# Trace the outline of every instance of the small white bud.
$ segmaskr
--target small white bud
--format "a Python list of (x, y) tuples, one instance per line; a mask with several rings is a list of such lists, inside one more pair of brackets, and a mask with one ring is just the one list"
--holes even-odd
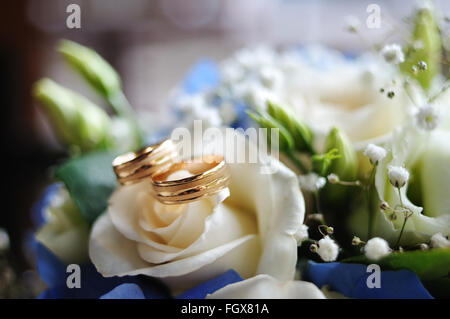
[(387, 155), (387, 151), (382, 147), (372, 144), (368, 144), (364, 152), (364, 155), (368, 157), (372, 165), (376, 165)]
[(332, 184), (335, 184), (339, 182), (340, 180), (338, 176), (336, 174), (332, 173), (327, 176), (327, 178), (328, 182)]
[(339, 252), (339, 247), (334, 240), (329, 237), (330, 236), (325, 236), (325, 237), (318, 241), (319, 248), (318, 246), (317, 252), (323, 261), (330, 262), (334, 261), (337, 259)]
[(409, 173), (406, 169), (400, 166), (389, 166), (388, 168), (388, 172), (390, 183), (395, 187), (400, 188), (404, 186), (408, 182), (410, 174)]
[(429, 246), (427, 244), (423, 243), (421, 244), (420, 245), (420, 249), (423, 250), (428, 250), (429, 248)]
[(446, 237), (441, 234), (443, 233), (435, 233), (431, 238), (431, 245), (433, 248), (437, 248), (450, 247), (450, 241)]
[(352, 245), (355, 246), (360, 245), (361, 243), (361, 239), (359, 237), (355, 236), (354, 236), (352, 240)]
[(380, 209), (385, 210), (389, 209), (390, 207), (388, 203), (384, 201), (380, 204)]
[(420, 107), (415, 116), (417, 125), (421, 128), (428, 131), (433, 130), (439, 125), (440, 121), (440, 115), (438, 111), (434, 107), (427, 105)]
[(314, 173), (310, 173), (308, 174), (299, 176), (299, 181), (301, 189), (308, 191), (313, 192), (317, 191), (325, 186), (326, 182), (326, 179)]
[(419, 61), (417, 64), (418, 68), (423, 71), (423, 70), (427, 70), (427, 63), (424, 61)]
[(381, 54), (387, 62), (395, 64), (403, 63), (405, 58), (401, 46), (397, 44), (389, 44), (391, 45), (387, 45), (382, 49)]
[(368, 241), (364, 248), (364, 251), (367, 258), (371, 260), (377, 260), (390, 254), (391, 250), (387, 242), (383, 239), (378, 237), (374, 237)]

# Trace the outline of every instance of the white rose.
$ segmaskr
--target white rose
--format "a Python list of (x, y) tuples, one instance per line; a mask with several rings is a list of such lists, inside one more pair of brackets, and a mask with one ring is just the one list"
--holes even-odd
[(211, 294), (207, 295), (206, 299), (325, 299), (324, 295), (320, 289), (312, 283), (303, 281), (280, 281), (268, 275), (259, 275), (243, 281), (228, 285)]
[[(97, 219), (91, 233), (89, 253), (92, 261), (100, 273), (107, 277), (143, 274), (160, 278), (175, 289), (185, 289), (214, 277), (232, 268), (245, 278), (251, 277), (257, 274), (268, 274), (280, 280), (291, 280), (294, 276), (297, 257), (297, 246), (296, 235), (300, 229), (304, 218), (304, 201), (298, 186), (296, 175), (273, 157), (270, 163), (277, 169), (275, 174), (261, 174), (262, 163), (230, 163), (231, 181), (229, 187), (216, 196), (180, 206), (168, 206), (160, 204), (149, 194), (147, 182), (120, 187), (111, 195), (108, 211)], [(244, 151), (245, 147), (257, 147), (247, 144), (243, 135), (237, 135), (237, 151)]]
[(47, 206), (43, 208), (46, 222), (39, 230), (36, 235), (36, 239), (49, 249), (49, 250), (65, 263), (82, 263), (88, 260), (88, 252), (89, 226), (80, 212), (74, 201), (71, 198), (65, 186), (60, 184), (52, 195), (50, 200)]
[[(395, 132), (390, 142), (385, 146), (392, 151), (380, 163), (377, 169), (375, 180), (376, 190), (381, 201), (386, 201), (390, 207), (396, 207), (400, 202), (398, 191), (389, 181), (388, 169), (390, 165), (395, 166), (404, 166), (412, 174), (406, 185), (401, 188), (402, 200), (405, 206), (409, 208), (413, 213), (406, 223), (405, 230), (400, 244), (409, 245), (428, 242), (431, 236), (437, 233), (441, 233), (447, 237), (450, 233), (450, 198), (447, 193), (450, 188), (450, 131), (436, 130), (430, 132), (408, 125)], [(374, 226), (374, 236), (382, 237), (392, 244), (397, 240), (404, 220), (403, 214), (397, 212), (395, 220), (389, 219), (384, 212), (377, 207), (373, 207), (376, 214)], [(363, 207), (355, 212), (351, 218), (351, 229), (355, 230), (355, 235), (365, 237), (367, 233), (367, 210)]]
[[(308, 123), (316, 133), (320, 145), (320, 138), (326, 136), (332, 127), (338, 127), (345, 132), (353, 143), (364, 145), (371, 141), (378, 142), (386, 139), (396, 126), (401, 124), (413, 105), (401, 86), (394, 88), (395, 96), (391, 98), (387, 97), (387, 92), (392, 89), (388, 86), (396, 76), (392, 67), (377, 57), (369, 56), (362, 56), (353, 60), (348, 60), (343, 57), (336, 60), (328, 67), (322, 68), (303, 66), (293, 78), (288, 80), (284, 100), (295, 109), (296, 113)], [(401, 83), (401, 79), (397, 79), (397, 83)], [(384, 87), (384, 93), (379, 92)], [(420, 94), (415, 89), (414, 94)]]

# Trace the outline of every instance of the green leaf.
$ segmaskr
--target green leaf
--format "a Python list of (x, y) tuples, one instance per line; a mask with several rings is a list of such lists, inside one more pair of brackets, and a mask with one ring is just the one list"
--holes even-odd
[(117, 154), (109, 152), (92, 152), (80, 157), (74, 158), (69, 160), (56, 169), (55, 176), (65, 184), (72, 198), (80, 210), (84, 217), (89, 223), (93, 223), (97, 217), (105, 211), (109, 197), (117, 185), (116, 178), (112, 168), (112, 161)]
[(278, 129), (278, 144), (281, 151), (290, 151), (294, 149), (295, 143), (293, 138), (286, 128), (280, 123), (267, 113), (259, 109), (258, 113), (254, 113), (249, 111), (246, 113), (262, 128), (267, 128), (268, 130), (267, 135), (268, 143), (271, 144), (271, 129)]
[(314, 154), (314, 151), (312, 146), (313, 136), (312, 131), (307, 124), (299, 120), (295, 114), (287, 109), (280, 106), (268, 100), (267, 104), (268, 108), (267, 109), (268, 114), (283, 126), (290, 133), (294, 140), (295, 144), (296, 150), (301, 152), (304, 151)]
[[(409, 251), (401, 253), (393, 253), (375, 262), (383, 269), (384, 270), (392, 270), (407, 269), (416, 273), (421, 280), (431, 280), (448, 277), (450, 272), (450, 248), (435, 248), (437, 249)], [(373, 264), (374, 262), (368, 259), (363, 255), (353, 257), (342, 260), (342, 262), (350, 263)]]

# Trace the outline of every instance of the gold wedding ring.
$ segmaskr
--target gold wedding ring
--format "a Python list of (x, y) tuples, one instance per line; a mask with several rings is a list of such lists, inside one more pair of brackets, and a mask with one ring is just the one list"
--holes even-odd
[[(182, 204), (195, 201), (206, 196), (210, 196), (216, 194), (228, 186), (231, 178), (229, 168), (222, 156), (212, 155), (208, 155), (189, 161), (185, 161), (173, 164), (166, 170), (152, 176), (153, 196), (163, 204)], [(192, 176), (175, 180), (166, 180), (170, 175), (181, 170), (187, 170)]]
[(135, 183), (160, 172), (160, 171), (165, 170), (172, 164), (177, 156), (176, 145), (170, 140), (166, 140), (155, 145), (148, 146), (136, 152), (129, 152), (115, 158), (112, 163), (114, 171), (120, 184), (127, 185)]

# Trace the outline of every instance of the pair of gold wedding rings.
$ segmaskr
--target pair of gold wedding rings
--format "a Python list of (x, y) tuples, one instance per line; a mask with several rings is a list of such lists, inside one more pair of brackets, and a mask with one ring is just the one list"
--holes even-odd
[[(170, 205), (188, 203), (209, 196), (216, 194), (228, 186), (231, 177), (229, 169), (225, 161), (223, 156), (215, 155), (210, 155), (178, 161), (178, 153), (176, 145), (169, 139), (154, 145), (148, 146), (136, 152), (132, 152), (126, 153), (115, 158), (112, 164), (119, 183), (123, 185), (128, 185), (140, 182), (146, 179), (150, 179), (152, 188), (150, 193), (161, 203)], [(167, 178), (178, 171), (188, 171), (191, 176), (178, 179), (169, 179)]]

